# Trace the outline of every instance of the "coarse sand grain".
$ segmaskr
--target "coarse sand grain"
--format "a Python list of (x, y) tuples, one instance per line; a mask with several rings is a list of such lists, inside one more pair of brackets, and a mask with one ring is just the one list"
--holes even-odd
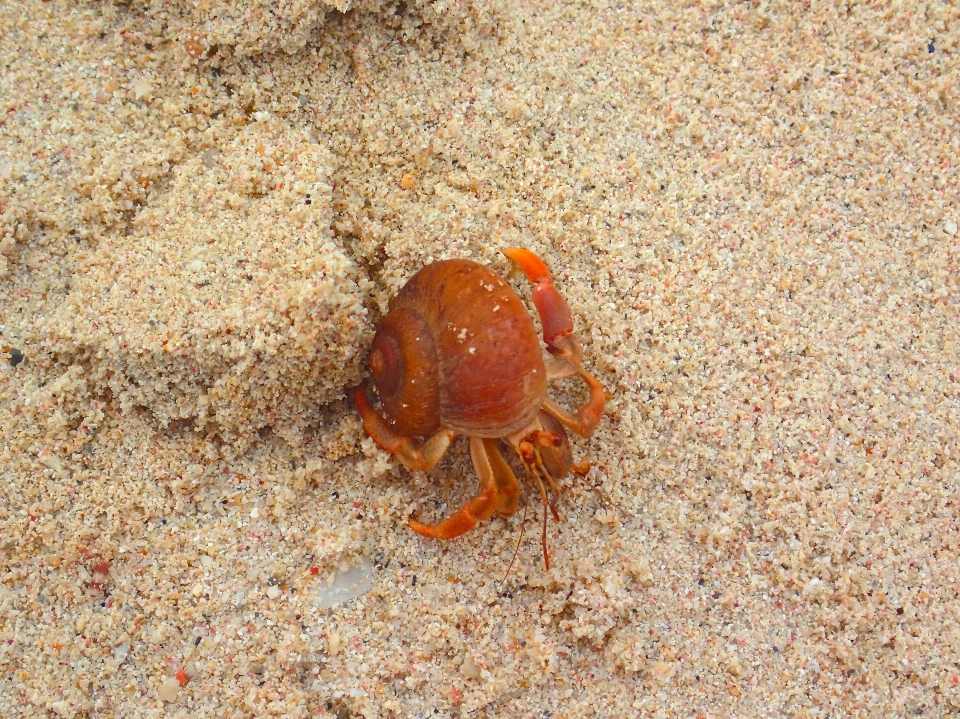
[[(0, 2), (0, 717), (25, 717), (946, 717), (960, 714), (960, 364), (957, 352), (960, 251), (960, 11), (955, 3), (482, 2), (196, 2)], [(468, 256), (505, 274), (528, 301), (529, 287), (499, 251), (522, 245), (543, 256), (572, 311), (588, 367), (609, 389), (607, 412), (592, 439), (573, 438), (575, 456), (592, 469), (568, 483), (549, 535), (551, 570), (540, 557), (536, 492), (527, 492), (528, 513), (490, 520), (453, 542), (428, 541), (408, 530), (407, 518), (450, 515), (476, 487), (463, 439), (433, 472), (409, 472), (367, 438), (344, 389), (361, 379), (370, 338), (391, 297), (424, 263)], [(582, 386), (564, 379), (551, 392), (568, 407), (583, 401)]]

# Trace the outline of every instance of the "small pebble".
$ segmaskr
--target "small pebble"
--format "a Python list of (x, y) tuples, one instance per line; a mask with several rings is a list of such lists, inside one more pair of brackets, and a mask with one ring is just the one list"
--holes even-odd
[(169, 702), (175, 701), (178, 695), (181, 685), (179, 681), (174, 677), (166, 677), (159, 688), (157, 694), (162, 701)]
[(282, 593), (281, 589), (275, 585), (271, 585), (267, 590), (267, 595), (270, 600), (275, 599), (279, 597)]
[(134, 95), (137, 100), (147, 97), (151, 94), (153, 89), (150, 83), (143, 81), (139, 81), (134, 86)]
[(195, 39), (191, 39), (184, 43), (184, 46), (187, 52), (195, 59), (200, 58), (205, 52), (203, 45)]
[(328, 581), (322, 581), (315, 590), (317, 603), (321, 609), (329, 609), (340, 604), (351, 601), (356, 599), (371, 589), (373, 585), (373, 566), (368, 558), (362, 557), (360, 563), (351, 567), (344, 571), (337, 572), (330, 577)]
[(328, 652), (331, 656), (335, 656), (339, 653), (341, 646), (341, 640), (339, 634), (335, 633), (331, 633), (328, 637)]
[(471, 679), (479, 679), (481, 675), (481, 668), (471, 657), (465, 657), (461, 668), (463, 675)]

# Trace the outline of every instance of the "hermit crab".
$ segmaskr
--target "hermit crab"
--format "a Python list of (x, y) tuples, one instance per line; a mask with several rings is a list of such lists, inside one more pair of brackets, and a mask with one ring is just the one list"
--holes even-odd
[[(384, 415), (374, 409), (362, 384), (354, 388), (354, 399), (366, 431), (382, 449), (392, 453), (409, 469), (427, 470), (436, 465), (457, 435), (469, 436), (471, 458), (480, 483), (477, 492), (458, 512), (434, 525), (409, 520), (410, 527), (421, 535), (442, 539), (456, 538), (496, 513), (509, 517), (517, 510), (521, 491), (516, 476), (497, 448), (500, 440), (517, 452), (527, 476), (538, 487), (543, 503), (543, 547), (546, 566), (550, 567), (546, 546), (546, 507), (559, 519), (555, 507), (560, 481), (573, 467), (571, 450), (564, 425), (584, 437), (590, 437), (602, 415), (606, 398), (602, 384), (581, 366), (582, 348), (573, 328), (570, 310), (555, 286), (543, 261), (528, 249), (512, 248), (503, 250), (534, 286), (532, 299), (540, 317), (548, 355), (544, 356), (533, 322), (521, 300), (504, 278), (485, 266), (466, 259), (436, 261), (417, 272), (396, 295), (376, 332), (369, 356), (369, 369)], [(548, 380), (579, 375), (589, 390), (589, 400), (574, 414), (547, 396)]]

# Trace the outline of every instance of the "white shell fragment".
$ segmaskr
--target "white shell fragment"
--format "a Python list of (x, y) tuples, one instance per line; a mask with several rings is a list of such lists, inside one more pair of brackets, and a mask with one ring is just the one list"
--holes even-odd
[(368, 591), (372, 588), (372, 564), (368, 558), (363, 557), (360, 564), (343, 571), (331, 575), (327, 582), (322, 582), (316, 594), (316, 600), (320, 610), (325, 610), (354, 599)]

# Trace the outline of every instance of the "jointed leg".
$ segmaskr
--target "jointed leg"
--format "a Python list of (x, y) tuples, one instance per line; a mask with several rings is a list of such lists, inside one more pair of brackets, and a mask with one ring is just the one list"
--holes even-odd
[(459, 536), (473, 528), (479, 522), (489, 518), (500, 507), (501, 499), (498, 489), (498, 482), (495, 470), (491, 467), (490, 458), (484, 446), (484, 440), (476, 437), (470, 437), (470, 454), (480, 481), (477, 494), (468, 501), (457, 513), (434, 525), (423, 524), (414, 520), (409, 521), (410, 527), (419, 534), (437, 539), (449, 539)]
[(483, 439), (483, 446), (498, 489), (499, 501), (497, 512), (504, 516), (512, 516), (519, 506), (520, 486), (512, 470), (503, 458), (497, 445), (499, 440), (493, 439)]
[(554, 285), (548, 270), (542, 260), (532, 252), (521, 248), (507, 248), (503, 253), (518, 265), (530, 282), (534, 284), (532, 298), (541, 320), (543, 335), (549, 351), (557, 361), (551, 362), (547, 372), (555, 377), (569, 376), (579, 369), (582, 359), (582, 351), (579, 341), (573, 331), (572, 317), (567, 304)]
[(589, 437), (602, 416), (605, 399), (602, 384), (582, 368), (582, 348), (573, 328), (572, 317), (568, 306), (554, 285), (548, 270), (540, 258), (530, 251), (519, 248), (509, 248), (503, 252), (520, 267), (530, 282), (534, 284), (533, 299), (543, 326), (543, 335), (549, 352), (552, 356), (546, 363), (548, 379), (556, 379), (576, 374), (582, 377), (592, 393), (587, 403), (575, 416), (549, 399), (544, 403), (544, 409), (583, 437)]
[(368, 434), (383, 450), (393, 453), (404, 466), (414, 470), (429, 470), (441, 459), (455, 436), (454, 432), (448, 429), (439, 430), (425, 442), (398, 434), (389, 425), (370, 405), (365, 390), (361, 384), (354, 388), (354, 400)]
[(603, 385), (586, 370), (580, 369), (577, 374), (586, 382), (590, 391), (590, 397), (586, 404), (575, 414), (571, 413), (549, 397), (545, 399), (542, 407), (547, 412), (572, 430), (584, 437), (590, 437), (603, 414), (605, 403), (605, 397)]
[(545, 358), (545, 365), (548, 381), (551, 381), (576, 375), (579, 370), (579, 366), (570, 361), (566, 356), (559, 355)]

